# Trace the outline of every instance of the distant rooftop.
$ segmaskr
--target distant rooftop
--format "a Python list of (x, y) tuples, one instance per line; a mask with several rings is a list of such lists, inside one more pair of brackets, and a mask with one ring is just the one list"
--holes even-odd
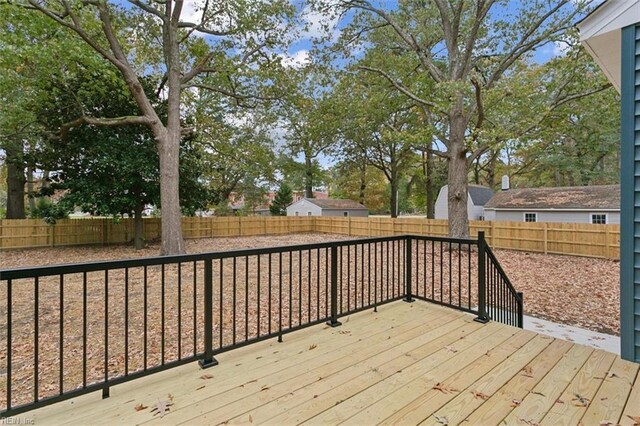
[(489, 202), (485, 204), (485, 209), (492, 209), (509, 208), (513, 209), (524, 208), (549, 209), (595, 209), (620, 210), (620, 185), (602, 185), (600, 186), (559, 187), (551, 188), (530, 188), (512, 189), (496, 193)]
[(368, 210), (365, 206), (352, 200), (348, 199), (335, 199), (329, 198), (325, 199), (309, 198), (304, 199), (310, 202), (323, 209), (348, 209), (352, 210), (356, 209), (361, 210)]

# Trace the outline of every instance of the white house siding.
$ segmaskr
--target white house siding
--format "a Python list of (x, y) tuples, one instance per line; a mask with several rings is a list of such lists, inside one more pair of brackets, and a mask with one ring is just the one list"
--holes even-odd
[(309, 212), (311, 216), (322, 216), (322, 209), (318, 206), (304, 199), (302, 199), (294, 203), (287, 207), (287, 216), (309, 216)]
[(619, 211), (545, 211), (532, 209), (528, 210), (501, 210), (487, 209), (485, 212), (485, 220), (507, 221), (524, 222), (524, 213), (537, 213), (537, 222), (562, 223), (591, 223), (591, 214), (607, 214), (607, 224), (620, 224), (620, 215)]
[(309, 216), (309, 212), (311, 216), (340, 217), (344, 217), (344, 213), (347, 212), (349, 217), (368, 217), (368, 210), (364, 209), (324, 209), (304, 199), (302, 199), (290, 205), (287, 209), (287, 216), (296, 216), (296, 212), (298, 216)]
[[(435, 207), (435, 219), (448, 219), (448, 186), (446, 185), (441, 188), (441, 189), (436, 200)], [(475, 206), (472, 200), (470, 195), (468, 195), (467, 205), (468, 215), (469, 220), (476, 220), (480, 217), (484, 215), (484, 210), (483, 206)]]

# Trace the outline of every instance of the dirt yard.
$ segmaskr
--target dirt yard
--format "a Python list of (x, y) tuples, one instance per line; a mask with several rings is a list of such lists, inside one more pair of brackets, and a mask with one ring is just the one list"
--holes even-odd
[[(524, 293), (526, 314), (565, 324), (611, 334), (619, 334), (619, 262), (609, 260), (556, 255), (548, 255), (507, 250), (496, 250), (496, 255), (517, 290)], [(136, 250), (128, 246), (113, 246), (107, 247), (95, 246), (50, 248), (6, 251), (0, 252), (0, 269), (30, 266), (156, 256), (159, 251), (159, 245), (152, 245), (143, 250)], [(295, 234), (295, 235), (187, 240), (186, 245), (189, 253), (299, 244), (351, 239), (342, 235), (310, 234)]]

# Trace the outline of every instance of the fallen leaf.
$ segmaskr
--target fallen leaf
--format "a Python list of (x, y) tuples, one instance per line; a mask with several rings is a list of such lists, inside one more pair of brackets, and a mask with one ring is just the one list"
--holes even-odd
[(159, 415), (161, 419), (162, 417), (170, 411), (170, 407), (174, 405), (173, 404), (172, 402), (168, 400), (164, 400), (158, 402), (151, 411), (152, 412), (154, 416)]
[(528, 365), (529, 366), (525, 366), (521, 371), (523, 376), (532, 378), (533, 377), (532, 372), (532, 367)]
[(474, 391), (471, 392), (473, 395), (475, 399), (487, 400), (489, 397), (489, 396), (485, 394), (474, 390)]
[(312, 344), (311, 346), (310, 344), (309, 350), (312, 350), (318, 347), (317, 346), (316, 344)]
[(633, 425), (636, 426), (640, 425), (640, 416), (634, 416), (628, 415), (626, 416), (634, 422)]
[(521, 418), (519, 418), (519, 420), (526, 424), (530, 426), (540, 426), (539, 423), (536, 422), (532, 420)]
[(556, 403), (560, 404), (564, 404), (564, 401), (560, 399), (558, 399), (557, 398)]
[(512, 402), (512, 403), (511, 407), (514, 408), (520, 405), (522, 401), (517, 399), (513, 399)]
[(587, 407), (589, 404), (590, 400), (587, 398), (579, 394), (575, 393), (574, 395), (575, 397), (572, 401), (573, 405), (579, 407)]
[(200, 390), (206, 387), (207, 386), (203, 385), (199, 387), (194, 390)]
[(529, 393), (545, 397), (546, 396), (542, 393), (538, 391), (532, 391)]
[(458, 392), (458, 390), (453, 388), (448, 387), (442, 383), (438, 382), (435, 386), (432, 387), (433, 390), (437, 390), (442, 392), (446, 394), (447, 393), (453, 393)]
[(201, 376), (200, 375), (200, 379), (205, 380), (211, 379), (215, 376), (213, 376), (209, 374), (205, 374)]
[(268, 386), (264, 386), (259, 390), (261, 391), (265, 391), (269, 389), (269, 388)]
[(441, 416), (435, 415), (435, 418), (438, 423), (444, 425), (448, 425), (449, 423), (449, 422), (446, 416)]
[(458, 352), (454, 347), (450, 346), (445, 346), (444, 349), (449, 352), (453, 353), (457, 353)]
[(141, 411), (148, 408), (148, 407), (144, 405), (141, 403), (138, 404), (133, 408), (137, 411)]
[(603, 420), (599, 422), (599, 426), (613, 426), (616, 425), (612, 422), (608, 420)]

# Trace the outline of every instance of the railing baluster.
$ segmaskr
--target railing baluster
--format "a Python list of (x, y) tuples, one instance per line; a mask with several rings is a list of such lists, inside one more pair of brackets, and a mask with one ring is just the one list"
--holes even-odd
[(298, 325), (302, 325), (302, 252), (300, 249), (298, 252), (298, 267), (299, 271), (298, 282), (298, 315), (299, 313), (298, 320)]
[(161, 365), (165, 365), (165, 266), (163, 263), (161, 266)]
[(222, 348), (224, 345), (224, 333), (223, 326), (224, 304), (224, 263), (221, 257), (219, 264), (219, 348)]
[(145, 372), (148, 367), (148, 270), (147, 266), (144, 266), (143, 279), (144, 285), (143, 283), (144, 290), (143, 323), (144, 332), (143, 333), (143, 365)]
[(7, 372), (6, 387), (7, 410), (11, 409), (12, 405), (12, 315), (13, 311), (12, 302), (12, 281), (10, 278), (7, 282), (7, 359), (6, 368)]
[[(87, 272), (83, 272), (83, 388), (86, 388), (87, 384), (87, 297), (88, 293), (87, 282)], [(39, 368), (39, 364), (37, 363), (35, 368)]]
[(129, 352), (128, 348), (129, 344), (129, 268), (125, 268), (125, 308), (124, 306), (125, 314), (125, 346), (124, 350), (125, 362), (125, 375), (128, 375), (129, 371)]
[(257, 326), (256, 337), (260, 338), (261, 324), (261, 267), (261, 256), (257, 254), (257, 276), (256, 280), (257, 292)]
[[(59, 280), (59, 395), (62, 395), (64, 391), (64, 275), (60, 273)], [(108, 317), (105, 306), (105, 317)], [(105, 324), (105, 334), (106, 336), (107, 327)], [(105, 296), (105, 304), (109, 303), (108, 302)]]
[(283, 309), (282, 302), (282, 254), (283, 253), (279, 252), (279, 275), (278, 273), (279, 279), (279, 327), (278, 342), (282, 342), (282, 307)]
[(249, 257), (245, 255), (245, 309), (244, 307), (245, 315), (245, 341), (248, 340), (248, 336), (249, 318), (248, 314), (249, 306)]
[(271, 335), (272, 331), (272, 321), (271, 317), (272, 309), (272, 256), (269, 252), (268, 259), (268, 276), (269, 274), (268, 281), (268, 298), (269, 296), (268, 305), (269, 317), (268, 330), (268, 334)]
[(197, 261), (193, 261), (193, 295), (192, 293), (193, 298), (193, 319), (192, 317), (193, 323), (193, 355), (196, 356), (198, 352), (197, 349)]
[(232, 322), (233, 326), (232, 331), (232, 344), (235, 345), (236, 343), (236, 317), (237, 295), (237, 264), (237, 258), (234, 255), (232, 265), (232, 278), (233, 286), (232, 309)]
[(311, 250), (308, 250), (308, 267), (307, 265), (308, 273), (308, 295), (307, 300), (308, 298), (307, 305), (307, 321), (311, 323), (311, 292), (312, 270), (312, 263)]
[(38, 402), (39, 396), (39, 277), (35, 277), (34, 284), (34, 401)]
[(181, 286), (182, 278), (182, 272), (181, 263), (178, 263), (178, 312), (177, 327), (178, 325), (178, 360), (182, 359), (182, 331), (181, 333), (182, 317), (181, 315), (182, 307), (181, 303), (182, 299), (182, 284)]
[(374, 312), (377, 312), (378, 294), (378, 243), (374, 243), (374, 264), (375, 262), (374, 271)]
[(105, 293), (105, 303), (104, 307), (105, 311), (105, 315), (104, 326), (105, 330), (104, 337), (104, 386), (102, 389), (102, 399), (109, 397), (110, 390), (108, 382), (109, 380), (109, 311), (109, 278), (108, 269), (103, 272), (105, 273), (104, 278), (105, 285), (104, 289)]

